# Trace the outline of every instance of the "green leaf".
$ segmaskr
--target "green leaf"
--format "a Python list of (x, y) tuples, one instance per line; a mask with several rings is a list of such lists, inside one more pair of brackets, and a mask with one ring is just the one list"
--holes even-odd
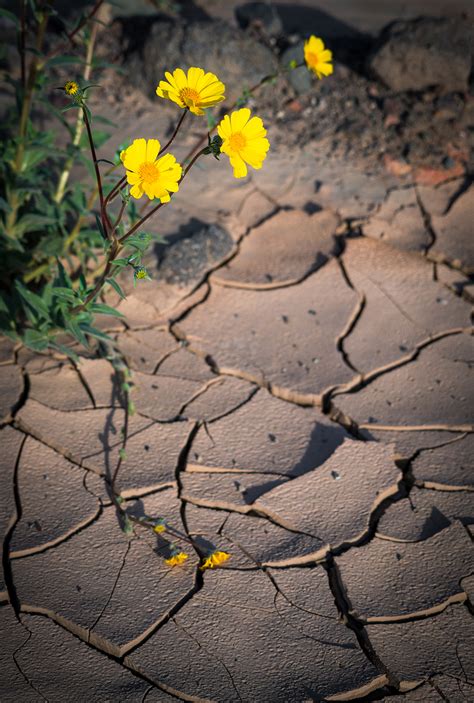
[(121, 287), (118, 283), (117, 281), (112, 278), (108, 278), (107, 277), (106, 282), (110, 284), (115, 291), (117, 292), (121, 299), (125, 299), (126, 297)]
[(58, 280), (60, 284), (59, 288), (60, 287), (72, 289), (72, 282), (62, 263), (59, 258), (56, 258), (57, 263), (58, 267)]
[(75, 339), (86, 348), (89, 348), (89, 344), (87, 339), (82, 328), (79, 324), (75, 319), (70, 318), (66, 322), (66, 328)]
[(21, 167), (21, 171), (24, 172), (36, 166), (50, 156), (51, 152), (45, 149), (30, 149), (25, 152), (22, 165)]
[(47, 62), (49, 66), (63, 65), (76, 64), (86, 64), (85, 60), (79, 57), (71, 55), (65, 55), (63, 56), (57, 56), (52, 58)]
[(91, 312), (114, 316), (121, 318), (125, 317), (122, 313), (111, 307), (105, 304), (99, 303), (92, 303), (87, 309), (91, 311)]
[[(103, 130), (94, 129), (93, 132), (93, 139), (96, 149), (100, 148), (111, 137), (110, 133)], [(84, 150), (88, 148), (89, 144), (88, 135), (85, 133), (83, 133), (80, 143), (80, 148)], [(114, 165), (112, 162), (108, 161), (106, 162)], [(102, 158), (101, 161), (105, 161)]]
[(87, 334), (100, 340), (110, 342), (114, 341), (110, 336), (100, 330), (93, 327), (86, 323), (81, 323), (81, 329)]
[(52, 296), (57, 297), (68, 302), (76, 303), (78, 302), (74, 291), (68, 288), (64, 287), (58, 287), (60, 286), (52, 288)]
[(62, 344), (54, 342), (50, 342), (49, 346), (54, 349), (66, 355), (74, 361), (79, 361), (79, 358), (76, 352), (72, 349)]
[(96, 213), (95, 212), (95, 217), (97, 225), (98, 228), (101, 235), (104, 240), (107, 240), (107, 237), (104, 231), (102, 223), (100, 218), (98, 214)]
[(129, 259), (127, 258), (118, 258), (113, 260), (113, 264), (119, 267), (123, 268), (128, 266), (129, 264)]
[(95, 118), (95, 122), (101, 123), (108, 126), (116, 128), (117, 124), (107, 118), (104, 117), (98, 114)]
[(15, 284), (16, 289), (22, 298), (39, 317), (43, 317), (45, 320), (50, 321), (50, 314), (47, 306), (41, 297), (26, 288), (20, 281), (16, 281)]
[(4, 17), (14, 23), (17, 28), (21, 27), (20, 26), (20, 25), (18, 17), (11, 12), (5, 9), (0, 9), (0, 16)]
[(54, 224), (57, 220), (54, 218), (37, 214), (28, 214), (20, 218), (13, 229), (13, 236), (20, 237), (26, 233), (32, 231), (38, 231), (47, 225)]
[(49, 338), (46, 334), (33, 329), (26, 329), (23, 335), (22, 340), (25, 345), (26, 346), (36, 351), (41, 351), (47, 348), (49, 342)]
[(7, 315), (11, 314), (10, 313), (9, 309), (3, 297), (3, 295), (0, 295), (0, 313), (2, 313)]
[(152, 239), (151, 235), (144, 232), (139, 232), (141, 233), (130, 236), (126, 241), (126, 245), (136, 249), (141, 252), (144, 253), (148, 247)]
[(10, 206), (4, 198), (0, 197), (0, 209), (7, 213), (11, 212), (11, 208)]
[(61, 107), (61, 112), (65, 112), (71, 109), (77, 108), (81, 107), (81, 106), (73, 102), (66, 106), (62, 108)]

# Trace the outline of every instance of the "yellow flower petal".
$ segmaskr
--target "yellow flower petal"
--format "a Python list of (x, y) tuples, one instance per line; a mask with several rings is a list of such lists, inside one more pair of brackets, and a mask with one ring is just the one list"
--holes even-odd
[(144, 192), (140, 184), (135, 184), (130, 190), (130, 195), (136, 199), (140, 199), (143, 196)]
[(188, 69), (187, 80), (187, 86), (196, 90), (198, 82), (204, 75), (204, 70), (201, 68), (195, 67), (191, 67)]
[(249, 119), (251, 112), (249, 108), (240, 108), (242, 109), (233, 112), (230, 117), (231, 125), (233, 132), (241, 131)]
[(226, 115), (217, 126), (217, 130), (222, 142), (220, 150), (229, 157), (236, 178), (243, 178), (248, 174), (247, 164), (256, 169), (260, 169), (270, 146), (269, 140), (265, 137), (267, 132), (261, 119), (257, 116), (251, 117), (251, 111), (246, 107), (232, 113), (230, 117)]
[(250, 139), (260, 137), (265, 137), (267, 132), (263, 125), (263, 122), (260, 117), (254, 116), (247, 123), (244, 127), (242, 131), (245, 136)]
[(146, 160), (146, 139), (135, 139), (129, 147), (121, 152), (121, 159), (125, 168), (129, 170), (135, 171), (138, 166), (138, 164)]
[(248, 171), (247, 166), (245, 162), (242, 157), (238, 155), (230, 156), (230, 162), (233, 167), (234, 171), (234, 178), (242, 178), (247, 176)]
[(140, 198), (145, 193), (149, 199), (159, 198), (163, 202), (169, 202), (170, 194), (178, 191), (183, 169), (176, 159), (172, 154), (166, 154), (157, 160), (160, 149), (160, 142), (155, 139), (137, 139), (125, 150), (121, 154), (121, 160), (126, 169), (127, 182), (133, 186), (129, 193), (135, 198)]
[(169, 558), (165, 559), (165, 563), (170, 566), (174, 566), (182, 564), (182, 563), (188, 559), (188, 555), (184, 552), (180, 552), (173, 555)]
[(187, 87), (187, 79), (186, 75), (182, 69), (178, 68), (173, 71), (173, 75), (174, 81), (177, 86), (178, 90), (180, 90), (183, 88)]
[(173, 73), (165, 72), (165, 76), (168, 82), (160, 81), (156, 89), (156, 94), (160, 97), (173, 101), (182, 108), (188, 108), (193, 114), (202, 115), (204, 109), (214, 106), (224, 99), (225, 85), (212, 73), (205, 73), (204, 69), (197, 67), (190, 67), (186, 73), (180, 68), (175, 69)]
[(305, 42), (304, 49), (304, 57), (308, 68), (315, 73), (318, 78), (332, 74), (333, 70), (332, 61), (332, 53), (330, 50), (326, 49), (323, 41), (313, 35)]
[(308, 47), (310, 51), (314, 51), (316, 53), (321, 53), (321, 51), (324, 51), (324, 44), (323, 40), (319, 37), (315, 37), (313, 34), (309, 39), (307, 43)]
[(156, 160), (161, 146), (159, 141), (155, 139), (151, 139), (147, 141), (146, 156), (146, 161), (152, 162)]
[(232, 130), (231, 125), (230, 118), (227, 114), (217, 126), (218, 135), (224, 140), (228, 138), (231, 134)]

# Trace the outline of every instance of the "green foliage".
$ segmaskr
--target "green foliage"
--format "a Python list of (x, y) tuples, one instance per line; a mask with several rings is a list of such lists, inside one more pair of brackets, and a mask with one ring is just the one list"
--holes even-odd
[[(93, 34), (86, 10), (73, 27), (63, 22), (67, 34), (75, 33), (75, 42), (69, 46), (49, 47), (49, 54), (43, 52), (43, 38), (52, 9), (31, 0), (26, 4), (26, 22), (7, 10), (1, 10), (0, 15), (16, 28), (24, 76), (6, 78), (11, 88), (11, 101), (3, 111), (0, 129), (0, 333), (37, 351), (53, 348), (74, 356), (68, 345), (67, 335), (86, 348), (93, 340), (112, 341), (97, 326), (95, 318), (97, 314), (121, 317), (120, 313), (98, 299), (101, 289), (96, 291), (93, 272), (110, 247), (110, 237), (104, 230), (103, 217), (91, 187), (72, 181), (69, 176), (72, 168), (83, 167), (96, 180), (84, 118), (89, 118), (96, 150), (107, 142), (110, 120), (92, 115), (86, 103), (89, 90), (99, 87), (87, 76), (83, 86), (81, 76), (86, 76), (86, 56)], [(134, 281), (136, 268), (142, 266), (142, 258), (151, 242), (150, 235), (135, 233), (107, 275), (104, 289), (113, 291), (123, 299), (125, 295), (116, 277), (127, 266)], [(72, 71), (72, 80), (80, 87), (75, 94), (58, 93), (58, 73), (66, 67)], [(110, 182), (104, 177), (104, 196), (110, 191), (117, 177), (113, 172), (120, 160), (116, 157), (102, 168), (104, 173), (108, 167)], [(133, 224), (138, 218), (135, 206), (124, 202), (124, 216)], [(106, 63), (92, 60), (94, 79)], [(66, 335), (65, 345), (57, 342)]]

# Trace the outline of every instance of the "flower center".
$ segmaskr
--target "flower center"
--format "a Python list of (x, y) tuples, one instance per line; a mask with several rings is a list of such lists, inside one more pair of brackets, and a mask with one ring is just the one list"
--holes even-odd
[(200, 96), (198, 92), (194, 89), (188, 87), (184, 87), (186, 88), (181, 89), (179, 94), (181, 99), (183, 103), (187, 105), (190, 103), (196, 103), (200, 101)]
[(78, 87), (77, 83), (73, 81), (70, 81), (65, 84), (64, 88), (65, 92), (69, 95), (75, 95), (78, 91)]
[(319, 61), (319, 55), (315, 53), (311, 52), (307, 54), (307, 61), (309, 65), (313, 65), (313, 66), (317, 65)]
[(153, 183), (159, 179), (160, 173), (156, 165), (152, 162), (145, 162), (140, 165), (138, 170), (138, 174), (141, 180), (147, 183)]
[(237, 132), (232, 134), (229, 140), (229, 144), (231, 149), (235, 151), (239, 151), (245, 147), (247, 142), (246, 138), (241, 132)]

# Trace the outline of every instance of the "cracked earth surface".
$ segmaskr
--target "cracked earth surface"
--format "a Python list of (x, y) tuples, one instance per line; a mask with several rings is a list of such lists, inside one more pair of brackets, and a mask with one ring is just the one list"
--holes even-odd
[[(430, 188), (318, 158), (317, 147), (309, 144), (302, 153), (273, 149), (263, 170), (237, 184), (227, 169), (207, 162), (164, 216), (163, 226), (172, 243), (156, 267), (153, 281), (132, 292), (120, 306), (128, 320), (111, 330), (133, 373), (135, 413), (129, 423), (127, 455), (118, 480), (122, 497), (135, 515), (159, 515), (197, 543), (217, 545), (233, 555), (219, 570), (201, 572), (196, 550), (182, 567), (165, 566), (159, 536), (139, 529), (124, 535), (106, 489), (118, 458), (124, 414), (112, 365), (90, 355), (75, 366), (60, 358), (37, 355), (3, 341), (0, 349), (3, 570), (0, 587), (2, 629), (0, 695), (2, 703), (48, 701), (245, 701), (280, 702), (368, 700), (473, 702), (474, 472), (472, 291), (474, 190), (457, 178)], [(172, 236), (193, 221), (200, 231), (197, 249), (187, 256), (192, 240)]]

